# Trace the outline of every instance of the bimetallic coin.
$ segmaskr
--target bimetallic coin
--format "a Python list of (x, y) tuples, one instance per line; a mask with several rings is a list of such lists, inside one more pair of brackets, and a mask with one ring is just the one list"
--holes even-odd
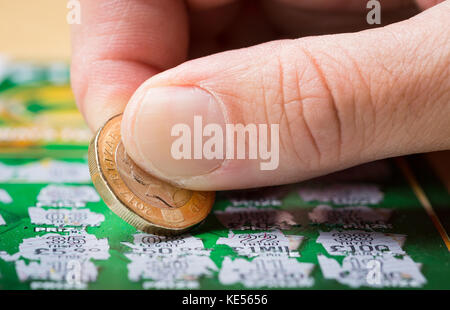
[(150, 175), (137, 166), (127, 154), (121, 141), (120, 127), (122, 115), (117, 115), (109, 120), (97, 133), (90, 144), (88, 157), (90, 174), (95, 187), (110, 209), (124, 220), (138, 229), (149, 233), (167, 235), (179, 234), (188, 230), (201, 223), (211, 211), (215, 196), (215, 192), (206, 192), (192, 191), (175, 187)]

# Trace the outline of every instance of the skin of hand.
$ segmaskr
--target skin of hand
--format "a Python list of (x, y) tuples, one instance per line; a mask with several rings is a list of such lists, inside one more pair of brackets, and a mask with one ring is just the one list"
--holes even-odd
[[(199, 190), (222, 190), (266, 186), (296, 182), (374, 160), (406, 154), (450, 149), (450, 1), (417, 0), (413, 1), (393, 0), (381, 1), (381, 19), (385, 26), (373, 28), (366, 23), (367, 0), (289, 0), (267, 1), (197, 0), (184, 1), (166, 0), (81, 0), (81, 24), (72, 27), (72, 85), (78, 106), (92, 130), (97, 130), (109, 117), (123, 112), (122, 137), (125, 148), (132, 159), (147, 172), (182, 187)], [(178, 123), (190, 123), (195, 115), (202, 116), (204, 124), (279, 124), (280, 149), (278, 169), (260, 170), (259, 160), (206, 159), (175, 160), (170, 152), (172, 142), (171, 127)]]

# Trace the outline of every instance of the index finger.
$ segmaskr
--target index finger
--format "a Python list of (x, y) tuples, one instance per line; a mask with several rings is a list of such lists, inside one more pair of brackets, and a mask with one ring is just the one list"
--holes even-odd
[(77, 104), (91, 129), (96, 130), (108, 119), (112, 116), (122, 112), (129, 99), (140, 84), (158, 72), (172, 67), (186, 60), (188, 41), (188, 21), (184, 3), (176, 0), (126, 0), (81, 0), (81, 24), (73, 24), (72, 29), (72, 54), (71, 81)]

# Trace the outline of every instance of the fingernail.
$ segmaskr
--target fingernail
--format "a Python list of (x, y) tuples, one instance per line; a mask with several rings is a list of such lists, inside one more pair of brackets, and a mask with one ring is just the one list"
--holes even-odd
[[(225, 119), (220, 104), (211, 94), (197, 87), (175, 87), (170, 87), (139, 89), (127, 105), (122, 122), (122, 136), (125, 147), (130, 157), (143, 169), (161, 178), (177, 183), (183, 183), (183, 179), (210, 173), (222, 165), (223, 159), (206, 159), (202, 151), (195, 156), (195, 143), (201, 142), (202, 147), (209, 137), (203, 137), (203, 128), (208, 124), (216, 124), (225, 129)], [(176, 124), (178, 129), (181, 123), (184, 129), (189, 128), (190, 136), (190, 142), (185, 132), (176, 131), (172, 137), (172, 130)], [(180, 153), (173, 150), (178, 151), (182, 150), (184, 155), (190, 153), (190, 158), (183, 157), (179, 159)], [(179, 144), (174, 144), (176, 140), (184, 141), (182, 149)], [(199, 132), (199, 122), (200, 118), (202, 125)], [(196, 120), (196, 125), (194, 128), (194, 116)], [(190, 146), (190, 152), (185, 151), (184, 147), (189, 151)]]

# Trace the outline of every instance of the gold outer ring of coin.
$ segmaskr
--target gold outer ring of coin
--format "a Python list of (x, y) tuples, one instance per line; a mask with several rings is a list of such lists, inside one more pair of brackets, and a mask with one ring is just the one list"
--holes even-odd
[[(206, 192), (192, 191), (188, 200), (178, 207), (166, 207), (153, 203), (144, 197), (136, 195), (122, 178), (116, 162), (116, 151), (121, 141), (120, 128), (122, 113), (111, 118), (98, 131), (91, 141), (88, 153), (89, 170), (94, 185), (108, 207), (116, 214), (128, 223), (140, 230), (150, 233), (161, 235), (175, 235), (188, 231), (203, 222), (212, 209), (215, 196), (215, 192)], [(157, 180), (163, 187), (177, 190), (177, 188), (165, 182)], [(149, 175), (148, 179), (155, 179)]]

